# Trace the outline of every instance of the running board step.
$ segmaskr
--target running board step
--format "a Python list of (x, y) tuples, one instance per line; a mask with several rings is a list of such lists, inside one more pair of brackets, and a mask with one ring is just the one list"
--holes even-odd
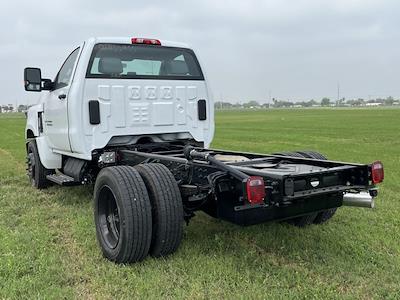
[(65, 186), (80, 185), (81, 183), (82, 182), (75, 181), (73, 177), (68, 176), (64, 174), (50, 174), (52, 175), (47, 175), (46, 178), (50, 181), (55, 183), (59, 185)]

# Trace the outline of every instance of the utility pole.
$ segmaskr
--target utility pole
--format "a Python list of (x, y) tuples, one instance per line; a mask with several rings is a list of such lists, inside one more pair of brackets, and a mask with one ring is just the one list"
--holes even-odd
[(220, 94), (220, 109), (224, 108), (223, 107), (223, 97), (221, 92)]
[(337, 107), (339, 105), (340, 101), (340, 85), (338, 81), (337, 83)]
[(268, 108), (270, 108), (271, 102), (272, 98), (271, 100), (272, 91), (270, 89), (269, 91), (269, 95), (268, 104)]

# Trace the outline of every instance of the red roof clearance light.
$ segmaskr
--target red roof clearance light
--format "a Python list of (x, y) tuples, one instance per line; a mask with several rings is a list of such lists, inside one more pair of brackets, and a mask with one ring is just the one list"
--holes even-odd
[(155, 45), (161, 45), (161, 44), (160, 40), (156, 39), (140, 38), (132, 38), (131, 40), (132, 44), (138, 44)]
[(251, 176), (247, 179), (246, 184), (247, 201), (251, 204), (259, 204), (264, 202), (264, 199), (266, 195), (264, 181), (262, 177), (258, 176)]
[(383, 182), (384, 178), (384, 169), (383, 165), (381, 161), (375, 161), (375, 162), (371, 164), (371, 171), (372, 183), (375, 184)]

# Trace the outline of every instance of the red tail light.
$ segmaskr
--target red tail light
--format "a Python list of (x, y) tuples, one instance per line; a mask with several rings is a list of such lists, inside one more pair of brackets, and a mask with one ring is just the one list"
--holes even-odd
[(156, 45), (161, 45), (161, 42), (157, 39), (140, 38), (132, 38), (131, 40), (132, 44), (139, 44)]
[(384, 168), (382, 163), (380, 162), (382, 161), (377, 161), (371, 164), (371, 171), (372, 183), (374, 184), (381, 183), (384, 179)]
[(264, 199), (266, 195), (265, 189), (264, 182), (263, 178), (258, 176), (252, 176), (247, 179), (246, 184), (246, 189), (247, 199), (250, 204), (256, 204), (263, 203)]

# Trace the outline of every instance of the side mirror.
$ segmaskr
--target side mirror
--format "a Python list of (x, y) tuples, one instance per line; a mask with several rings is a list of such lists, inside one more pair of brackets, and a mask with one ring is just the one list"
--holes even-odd
[(25, 68), (24, 71), (24, 82), (25, 90), (27, 91), (40, 92), (42, 89), (42, 85), (41, 70), (38, 68)]

